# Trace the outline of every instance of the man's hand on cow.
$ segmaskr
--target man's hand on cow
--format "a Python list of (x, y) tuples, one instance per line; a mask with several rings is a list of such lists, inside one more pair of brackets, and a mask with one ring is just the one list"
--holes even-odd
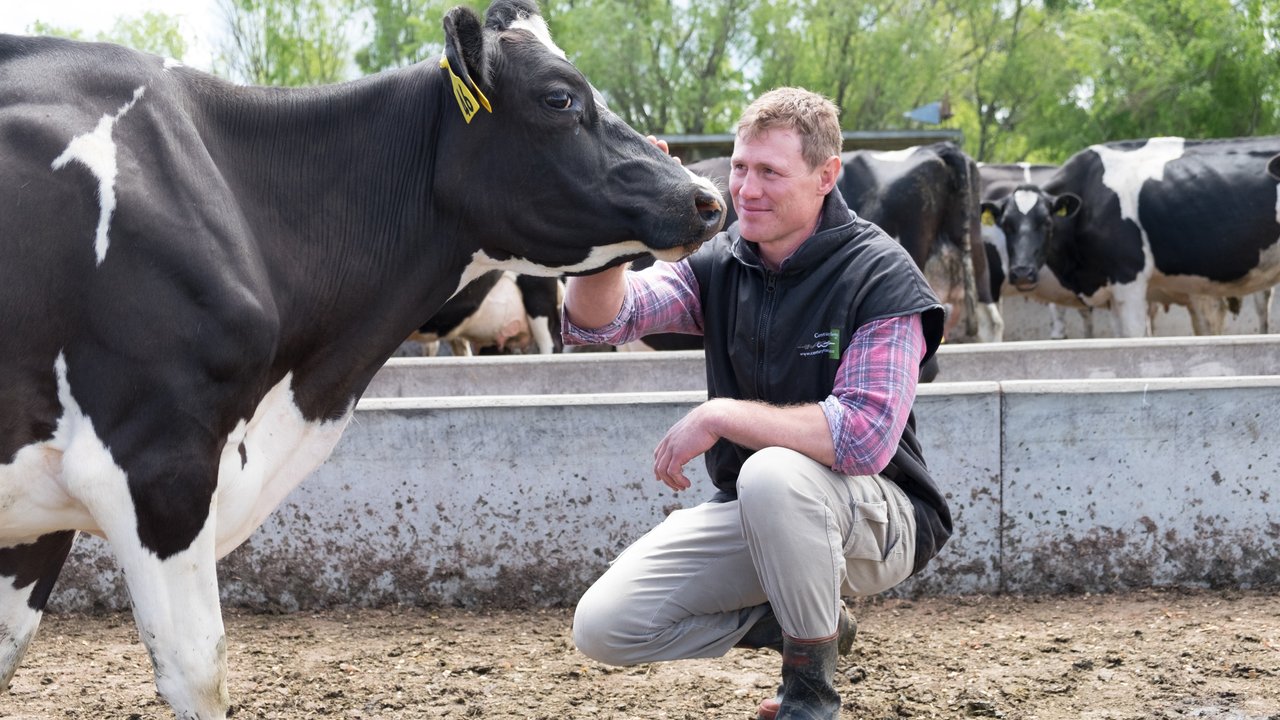
[(654, 451), (654, 471), (656, 478), (676, 492), (691, 488), (691, 483), (684, 473), (684, 466), (711, 448), (720, 437), (712, 428), (714, 416), (712, 400), (695, 408), (669, 429)]
[[(668, 142), (651, 135), (647, 135), (646, 138), (649, 142), (670, 156), (670, 151)], [(673, 160), (675, 160), (677, 164), (683, 164), (680, 158), (676, 156), (671, 156)]]

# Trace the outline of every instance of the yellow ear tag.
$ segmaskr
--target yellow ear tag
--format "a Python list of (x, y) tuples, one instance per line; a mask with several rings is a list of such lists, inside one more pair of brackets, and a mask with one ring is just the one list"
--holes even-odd
[(1066, 217), (1068, 214), (1067, 208), (1064, 206), (1059, 207), (1055, 213), (1056, 216), (1061, 217)]
[(482, 105), (490, 114), (493, 110), (488, 100), (475, 83), (471, 84), (475, 91), (474, 95), (462, 79), (452, 69), (447, 58), (442, 56), (440, 62), (440, 67), (448, 71), (452, 85), (452, 89), (465, 121), (469, 124)]
[(996, 225), (995, 220), (993, 213), (989, 210), (983, 210), (981, 220), (982, 224), (986, 226), (992, 226)]

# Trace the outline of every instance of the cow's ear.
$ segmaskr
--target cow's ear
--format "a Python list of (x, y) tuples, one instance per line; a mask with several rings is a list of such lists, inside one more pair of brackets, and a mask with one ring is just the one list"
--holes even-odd
[(443, 25), (445, 34), (444, 57), (453, 73), (460, 77), (469, 86), (477, 89), (480, 83), (487, 80), (485, 63), (486, 59), (483, 28), (480, 19), (473, 10), (465, 6), (456, 6), (443, 17)]
[(1268, 162), (1266, 166), (1266, 170), (1271, 177), (1280, 181), (1280, 154), (1277, 155), (1272, 157)]
[(1052, 207), (1054, 217), (1065, 218), (1074, 216), (1081, 207), (1082, 202), (1079, 196), (1071, 193), (1065, 193), (1055, 198)]
[(1002, 206), (994, 202), (985, 201), (981, 203), (981, 220), (983, 225), (988, 226), (993, 226), (998, 224), (1002, 210)]
[(492, 113), (492, 107), (480, 86), (481, 81), (487, 83), (484, 31), (475, 12), (464, 6), (458, 6), (449, 11), (443, 19), (445, 34), (444, 52), (440, 65), (448, 73), (454, 96), (465, 120), (468, 124), (481, 107)]

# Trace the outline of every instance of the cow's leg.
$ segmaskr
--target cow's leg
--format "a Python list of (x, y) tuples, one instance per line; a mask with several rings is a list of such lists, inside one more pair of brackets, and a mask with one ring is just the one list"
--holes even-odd
[(1048, 306), (1050, 317), (1050, 329), (1049, 338), (1055, 340), (1064, 339), (1067, 337), (1065, 325), (1064, 307), (1051, 302)]
[(215, 562), (216, 527), (212, 501), (217, 466), (202, 467), (200, 446), (177, 433), (152, 432), (156, 439), (145, 448), (135, 448), (128, 471), (116, 464), (110, 450), (90, 431), (81, 432), (64, 455), (63, 470), (69, 491), (85, 505), (110, 545), (125, 576), (140, 637), (149, 651), (159, 692), (172, 707), (178, 720), (225, 720), (229, 701), (226, 683), (225, 641), (219, 601)]
[(1256, 312), (1258, 319), (1259, 334), (1266, 334), (1270, 332), (1270, 322), (1271, 306), (1275, 292), (1274, 287), (1253, 294)]
[(1089, 307), (1079, 308), (1084, 330), (1084, 338), (1095, 338), (1094, 320), (1093, 309)]
[(1222, 335), (1225, 326), (1226, 306), (1224, 299), (1216, 296), (1202, 295), (1189, 295), (1187, 306), (1191, 321), (1193, 332), (1196, 336), (1211, 335)]
[(111, 523), (108, 538), (125, 576), (139, 633), (150, 654), (159, 692), (172, 707), (178, 720), (225, 720), (229, 701), (226, 680), (226, 646), (216, 577), (214, 524), (211, 516), (205, 527), (187, 549), (162, 560), (152, 551), (142, 546), (136, 532), (126, 525), (131, 518)]
[(1147, 298), (1147, 283), (1141, 279), (1130, 283), (1113, 286), (1111, 306), (1114, 317), (1115, 329), (1117, 337), (1146, 337), (1152, 335)]
[(1003, 338), (1004, 322), (997, 303), (980, 303), (978, 307), (978, 338), (980, 342), (1001, 342)]
[(74, 542), (75, 531), (62, 531), (43, 535), (34, 542), (0, 549), (0, 693), (6, 692), (13, 675), (38, 627), (46, 604), (62, 567)]

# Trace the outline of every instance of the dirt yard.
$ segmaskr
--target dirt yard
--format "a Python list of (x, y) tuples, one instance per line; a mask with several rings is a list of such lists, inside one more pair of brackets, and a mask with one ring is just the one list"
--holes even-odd
[[(1280, 720), (1280, 597), (1276, 593), (1233, 592), (1146, 592), (1128, 595), (1031, 598), (995, 597), (864, 601), (853, 605), (861, 626), (854, 652), (841, 663), (837, 684), (845, 700), (844, 719), (995, 717), (1019, 720), (1119, 720), (1196, 718), (1212, 720)], [(571, 647), (569, 610), (474, 612), (452, 608), (280, 615), (227, 612), (231, 689), (235, 720), (327, 718), (644, 718), (749, 720), (758, 701), (776, 685), (778, 657), (766, 651), (734, 651), (725, 658), (613, 669), (587, 660)], [(6, 697), (0, 697), (0, 720), (105, 719), (148, 720), (173, 717), (155, 693), (148, 659), (128, 615), (47, 617)]]

